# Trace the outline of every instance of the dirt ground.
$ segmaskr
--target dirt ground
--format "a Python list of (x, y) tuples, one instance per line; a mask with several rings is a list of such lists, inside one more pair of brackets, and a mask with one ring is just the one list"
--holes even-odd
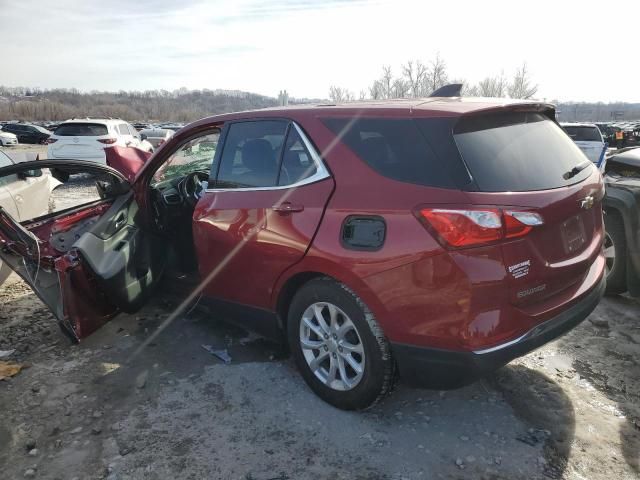
[[(85, 479), (123, 479), (208, 478), (257, 480), (323, 478), (364, 479), (526, 479), (549, 478), (586, 479), (640, 479), (640, 364), (640, 303), (625, 297), (606, 298), (590, 318), (568, 335), (511, 364), (485, 380), (459, 390), (445, 392), (411, 389), (400, 382), (393, 395), (380, 405), (364, 413), (341, 412), (325, 404), (311, 393), (278, 347), (223, 323), (217, 315), (195, 311), (173, 323), (138, 354), (137, 349), (169, 314), (179, 299), (167, 293), (135, 315), (119, 316), (81, 344), (73, 346), (59, 332), (50, 313), (20, 280), (13, 276), (0, 289), (0, 350), (18, 349), (10, 358), (28, 367), (11, 379), (0, 382), (0, 470), (2, 478)], [(227, 365), (203, 349), (202, 344), (227, 349), (233, 360)]]
[[(23, 282), (13, 275), (0, 289), (0, 350), (16, 350), (8, 359), (26, 367), (14, 377), (0, 382), (0, 479), (231, 479), (254, 480), (317, 479), (601, 479), (613, 480), (640, 479), (640, 302), (624, 296), (606, 298), (586, 321), (564, 337), (512, 363), (487, 378), (465, 388), (446, 392), (412, 389), (400, 381), (394, 393), (380, 405), (366, 412), (343, 412), (326, 405), (308, 389), (281, 348), (225, 323), (221, 316), (196, 309), (175, 321), (142, 348), (177, 304), (180, 296), (169, 287), (135, 315), (121, 315), (77, 346), (61, 335), (52, 315)], [(205, 350), (203, 344), (227, 350), (232, 360), (228, 365)]]

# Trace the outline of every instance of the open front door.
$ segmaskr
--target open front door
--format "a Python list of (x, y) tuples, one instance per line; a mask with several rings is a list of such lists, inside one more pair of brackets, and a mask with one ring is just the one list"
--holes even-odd
[(24, 163), (0, 169), (0, 178), (30, 171), (50, 175), (46, 168), (52, 168), (69, 173), (71, 180), (51, 191), (48, 200), (49, 214), (35, 218), (19, 221), (0, 204), (0, 258), (25, 281), (51, 310), (65, 333), (75, 341), (89, 335), (120, 311), (133, 311), (140, 307), (150, 295), (159, 278), (164, 266), (162, 242), (142, 228), (137, 203), (128, 183), (120, 173), (108, 167), (88, 162), (59, 160), (54, 162), (42, 161)]

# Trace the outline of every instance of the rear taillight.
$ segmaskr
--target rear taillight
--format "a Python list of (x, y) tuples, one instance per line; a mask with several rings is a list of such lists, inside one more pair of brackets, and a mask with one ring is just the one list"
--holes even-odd
[(461, 248), (491, 243), (506, 239), (521, 237), (528, 234), (534, 227), (544, 224), (541, 216), (535, 212), (525, 211), (505, 210), (498, 208), (462, 209), (425, 208), (419, 210), (420, 216), (437, 234), (444, 246), (455, 248)]
[(112, 144), (116, 143), (117, 139), (115, 138), (109, 138), (105, 139), (98, 139), (99, 142), (106, 144)]
[(52, 144), (58, 141), (56, 140), (58, 139), (48, 138), (45, 143), (48, 144)]

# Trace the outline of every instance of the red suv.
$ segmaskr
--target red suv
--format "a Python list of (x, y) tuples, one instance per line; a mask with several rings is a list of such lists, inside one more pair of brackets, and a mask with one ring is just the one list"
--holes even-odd
[(95, 174), (100, 199), (18, 225), (5, 210), (0, 212), (1, 255), (53, 310), (65, 332), (77, 340), (91, 333), (119, 311), (135, 311), (153, 294), (158, 280), (173, 281), (186, 275), (197, 281), (194, 293), (222, 315), (273, 339), (286, 339), (305, 382), (321, 397), (339, 408), (356, 409), (370, 406), (390, 390), (396, 371), (409, 382), (438, 387), (462, 385), (555, 338), (578, 324), (595, 308), (604, 290), (603, 225), (601, 203), (604, 191), (601, 176), (554, 120), (553, 106), (533, 102), (445, 98), (364, 104), (305, 106), (229, 114), (204, 119), (183, 128), (145, 163), (131, 161), (132, 172), (76, 161), (28, 163), (0, 170), (2, 176), (37, 167)]

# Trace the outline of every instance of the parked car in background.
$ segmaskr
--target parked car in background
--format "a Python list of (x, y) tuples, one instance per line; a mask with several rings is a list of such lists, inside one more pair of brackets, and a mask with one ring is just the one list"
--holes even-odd
[(48, 141), (47, 155), (49, 159), (80, 159), (105, 164), (106, 162), (104, 150), (107, 146), (133, 147), (149, 151), (153, 148), (150, 143), (144, 144), (135, 128), (123, 120), (113, 119), (95, 119), (85, 118), (70, 120), (60, 124)]
[(605, 174), (606, 194), (603, 206), (604, 207), (606, 232), (604, 250), (607, 263), (607, 293), (616, 294), (627, 292), (634, 296), (640, 296), (640, 148), (633, 148), (616, 154), (608, 158)]
[(154, 129), (145, 129), (140, 131), (141, 138), (143, 138), (150, 142), (154, 149), (156, 149), (167, 141), (175, 134), (175, 130), (167, 129), (156, 128)]
[(0, 146), (14, 146), (18, 144), (17, 136), (14, 134), (0, 129)]
[(560, 125), (587, 157), (590, 160), (596, 165), (601, 172), (604, 171), (605, 163), (605, 156), (607, 148), (607, 143), (605, 142), (599, 129), (595, 124), (587, 123), (563, 123)]
[(16, 136), (19, 143), (32, 144), (45, 144), (47, 140), (51, 135), (51, 132), (40, 126), (23, 123), (8, 123), (2, 126), (2, 131), (12, 133)]
[[(125, 174), (96, 163), (43, 161), (40, 165), (102, 173), (101, 200), (23, 226), (0, 215), (0, 238), (8, 245), (0, 254), (48, 304), (69, 336), (76, 341), (94, 331), (119, 311), (135, 311), (152, 296), (163, 271), (167, 282), (193, 281), (201, 300), (223, 316), (274, 339), (287, 341), (304, 381), (324, 400), (342, 409), (367, 408), (391, 390), (396, 370), (409, 382), (429, 386), (461, 386), (567, 332), (590, 314), (603, 295), (605, 267), (601, 202), (605, 192), (601, 175), (556, 123), (553, 105), (496, 99), (432, 98), (430, 102), (419, 100), (271, 109), (214, 116), (184, 127), (141, 166), (130, 185)], [(61, 249), (52, 244), (51, 229), (62, 222), (69, 229), (78, 228), (78, 238)], [(41, 271), (38, 283), (27, 272), (40, 262), (55, 262), (56, 269)], [(28, 229), (39, 237), (45, 257), (36, 255), (31, 237), (14, 233)], [(5, 168), (0, 177), (20, 170)]]
[[(50, 196), (53, 189), (60, 184), (45, 170), (35, 168), (30, 170), (24, 170), (14, 174), (0, 178), (0, 208), (19, 221), (31, 219), (48, 213), (50, 204)], [(21, 156), (13, 154), (10, 156), (0, 150), (0, 168), (12, 166), (22, 161), (35, 160), (36, 155), (25, 154)], [(10, 268), (4, 264), (0, 258), (0, 283), (1, 285), (11, 272)]]

